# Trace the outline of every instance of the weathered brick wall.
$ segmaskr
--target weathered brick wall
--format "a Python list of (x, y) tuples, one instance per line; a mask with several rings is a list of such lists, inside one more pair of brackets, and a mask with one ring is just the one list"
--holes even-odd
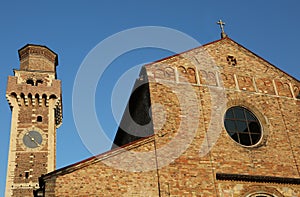
[(44, 46), (34, 45), (26, 45), (18, 51), (19, 53), (20, 65), (20, 69), (23, 70), (33, 71), (36, 70), (42, 71), (55, 72), (56, 71), (57, 59), (57, 55), (52, 51), (48, 48)]
[[(148, 154), (147, 152), (154, 149), (154, 145), (153, 138), (149, 138), (141, 141), (131, 146), (126, 147), (126, 151), (120, 149), (109, 152), (81, 163), (61, 171), (60, 174), (51, 177), (51, 175), (46, 175), (46, 187), (45, 189), (47, 197), (54, 196), (158, 196), (158, 179), (156, 170), (146, 172), (142, 172), (144, 164), (145, 165), (151, 166), (154, 170), (156, 168), (154, 152)], [(141, 160), (136, 159), (132, 160), (128, 159), (128, 157), (137, 152), (146, 152), (152, 159), (148, 160), (146, 164)]]
[[(188, 121), (193, 120), (195, 114), (188, 109), (189, 114), (185, 114), (177, 108), (187, 107), (196, 108), (191, 104), (186, 106), (185, 102), (193, 102), (196, 97), (199, 110), (199, 126), (194, 138), (187, 150), (178, 158), (168, 166), (164, 167), (159, 170), (161, 190), (162, 194), (169, 195), (189, 195), (216, 196), (218, 192), (220, 196), (241, 196), (243, 191), (235, 188), (238, 183), (230, 182), (230, 187), (222, 182), (215, 179), (215, 173), (228, 173), (263, 176), (290, 177), (299, 178), (299, 133), (299, 102), (296, 98), (299, 87), (299, 81), (278, 70), (268, 63), (228, 39), (221, 41), (204, 47), (207, 53), (201, 48), (193, 50), (182, 55), (173, 57), (147, 66), (150, 84), (151, 103), (163, 105), (168, 117), (162, 129), (155, 129), (157, 143), (164, 147), (174, 136), (178, 129), (178, 125), (185, 124), (194, 125)], [(223, 118), (226, 111), (230, 106), (244, 106), (253, 112), (258, 118), (262, 124), (264, 136), (259, 146), (251, 148), (243, 147), (232, 140), (225, 130), (223, 123)], [(280, 191), (290, 191), (290, 194), (284, 192), (284, 196), (299, 196), (299, 186), (293, 185), (277, 186), (273, 184), (260, 184), (274, 188)], [(214, 145), (208, 142), (208, 146), (213, 146), (209, 154), (204, 156), (200, 155), (201, 144), (208, 140), (213, 143), (210, 138), (218, 138)], [(153, 120), (154, 128), (161, 120), (160, 114), (153, 113)], [(247, 188), (254, 184), (240, 182), (238, 188)], [(207, 133), (210, 128), (217, 128), (221, 127), (221, 132)], [(195, 96), (188, 95), (187, 90), (194, 91)], [(184, 98), (181, 103), (176, 102), (180, 96)], [(213, 116), (214, 112), (220, 113), (222, 116)], [(165, 155), (161, 155), (157, 160), (163, 160)], [(229, 56), (235, 60), (233, 66)], [(170, 72), (175, 77), (168, 77)], [(212, 62), (214, 66), (209, 66)], [(193, 70), (198, 70), (196, 74)], [(175, 126), (171, 122), (176, 122)]]

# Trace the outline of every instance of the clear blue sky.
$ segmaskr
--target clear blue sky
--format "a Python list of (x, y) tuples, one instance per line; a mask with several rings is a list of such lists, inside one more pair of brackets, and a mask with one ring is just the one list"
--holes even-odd
[[(101, 41), (109, 36), (129, 28), (144, 26), (161, 26), (173, 28), (188, 34), (203, 44), (216, 40), (220, 38), (220, 31), (216, 23), (220, 18), (226, 22), (225, 30), (231, 38), (293, 76), (300, 80), (299, 64), (300, 28), (299, 20), (300, 16), (300, 1), (296, 0), (285, 1), (271, 0), (260, 0), (244, 1), (236, 0), (218, 1), (214, 0), (166, 1), (130, 1), (42, 1), (33, 0), (29, 1), (9, 1), (0, 3), (0, 99), (1, 127), (0, 150), (0, 197), (4, 191), (8, 151), (11, 113), (5, 97), (6, 84), (8, 75), (13, 75), (13, 68), (19, 69), (19, 64), (17, 50), (28, 43), (46, 45), (59, 55), (58, 78), (62, 80), (63, 100), (63, 125), (57, 130), (57, 169), (92, 156), (81, 141), (75, 126), (72, 111), (72, 93), (74, 80), (79, 67), (87, 54)], [(111, 139), (115, 135), (117, 124), (112, 117), (110, 100), (111, 94), (110, 89), (122, 74), (133, 65), (154, 61), (171, 54), (160, 50), (145, 49), (122, 55), (121, 59), (117, 59), (106, 76), (98, 85), (96, 96), (97, 115), (107, 134)], [(123, 93), (129, 91), (125, 90), (121, 95), (118, 106), (124, 107), (128, 96)], [(102, 152), (107, 151), (111, 147), (104, 147)], [(129, 89), (134, 81), (133, 79), (128, 85)]]

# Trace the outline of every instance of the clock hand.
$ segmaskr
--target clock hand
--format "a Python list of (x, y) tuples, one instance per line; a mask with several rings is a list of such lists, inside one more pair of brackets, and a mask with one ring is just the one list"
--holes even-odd
[(25, 134), (32, 139), (30, 140), (32, 141), (38, 146), (39, 146), (41, 145), (37, 142), (36, 141), (34, 137), (33, 137), (28, 133)]

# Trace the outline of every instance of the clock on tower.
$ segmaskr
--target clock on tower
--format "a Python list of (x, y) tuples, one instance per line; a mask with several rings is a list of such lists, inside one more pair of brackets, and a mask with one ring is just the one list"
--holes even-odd
[(6, 184), (6, 196), (33, 196), (33, 190), (38, 187), (38, 177), (55, 169), (56, 145), (56, 129), (61, 125), (62, 121), (61, 82), (57, 78), (56, 72), (57, 60), (57, 55), (47, 47), (38, 45), (33, 45), (29, 44), (19, 50), (20, 70), (14, 70), (14, 76), (9, 76), (7, 84), (6, 96), (12, 111), (10, 138), (10, 143), (8, 161)]

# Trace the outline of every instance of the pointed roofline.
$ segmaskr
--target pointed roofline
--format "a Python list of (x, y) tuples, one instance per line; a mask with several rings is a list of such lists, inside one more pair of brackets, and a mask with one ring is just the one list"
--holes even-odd
[(285, 74), (297, 81), (300, 82), (300, 79), (298, 79), (286, 72), (276, 66), (272, 63), (265, 59), (259, 55), (253, 52), (242, 45), (238, 43), (232, 39), (228, 37), (222, 39), (228, 39), (241, 47), (246, 50), (253, 54), (255, 56), (259, 58), (272, 66)]
[(145, 65), (150, 65), (154, 63), (158, 63), (167, 59), (173, 58), (174, 57), (179, 56), (194, 50), (197, 49), (203, 48), (209, 45), (211, 45), (224, 40), (229, 40), (236, 44), (237, 45), (241, 47), (245, 50), (250, 52), (252, 54), (265, 62), (270, 65), (287, 75), (298, 82), (300, 82), (300, 79), (298, 79), (281, 69), (276, 66), (270, 62), (259, 55), (253, 52), (242, 45), (238, 43), (229, 37), (227, 35), (226, 37), (213, 41), (197, 47), (184, 51), (180, 53), (169, 56), (153, 62), (147, 64)]

